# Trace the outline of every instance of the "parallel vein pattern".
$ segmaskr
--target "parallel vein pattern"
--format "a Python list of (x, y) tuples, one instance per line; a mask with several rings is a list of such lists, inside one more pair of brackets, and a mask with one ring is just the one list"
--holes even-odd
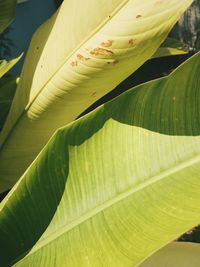
[[(75, 119), (79, 114), (99, 98), (111, 90), (152, 56), (164, 39), (171, 28), (191, 2), (191, 0), (172, 0), (166, 1), (150, 0), (146, 1), (134, 0), (124, 1), (120, 0), (112, 1), (94, 1), (88, 0), (84, 2), (84, 9), (80, 8), (83, 2), (77, 1), (65, 1), (59, 11), (37, 31), (33, 39), (13, 105), (4, 128), (0, 136), (0, 191), (10, 188), (29, 165), (56, 129)], [(67, 21), (71, 26), (66, 27)], [(89, 13), (90, 19), (87, 19)]]
[(0, 0), (0, 33), (2, 33), (10, 23), (14, 17), (15, 13), (15, 11), (17, 0)]
[(19, 181), (0, 206), (0, 255), (2, 267), (9, 265), (20, 267), (44, 267), (109, 266), (131, 267), (136, 266), (155, 251), (176, 238), (182, 233), (196, 225), (200, 220), (200, 97), (200, 54), (196, 54), (168, 77), (156, 80), (139, 86), (127, 92), (82, 118), (58, 131)]

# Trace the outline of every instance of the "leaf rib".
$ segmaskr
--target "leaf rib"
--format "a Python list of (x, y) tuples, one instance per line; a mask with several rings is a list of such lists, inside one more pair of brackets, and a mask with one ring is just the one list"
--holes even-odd
[[(31, 249), (27, 256), (33, 254), (50, 243), (57, 239), (61, 236), (70, 231), (75, 227), (76, 227), (96, 216), (97, 214), (123, 200), (127, 198), (138, 191), (143, 189), (159, 181), (168, 176), (183, 170), (186, 168), (191, 166), (199, 162), (200, 162), (200, 155), (198, 155), (190, 159), (182, 162), (178, 165), (160, 173), (136, 186), (118, 195), (112, 199), (105, 202), (101, 205), (100, 205), (91, 211), (88, 212), (83, 215), (76, 220), (54, 232), (49, 236), (45, 237), (45, 238), (40, 240), (35, 247), (34, 246), (32, 250)], [(20, 258), (28, 252), (27, 250), (23, 255), (19, 256), (19, 258)], [(17, 258), (16, 261), (18, 260)]]

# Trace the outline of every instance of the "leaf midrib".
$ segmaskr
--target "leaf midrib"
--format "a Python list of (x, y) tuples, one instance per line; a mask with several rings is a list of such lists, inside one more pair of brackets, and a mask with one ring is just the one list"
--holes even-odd
[[(32, 250), (28, 253), (27, 257), (35, 253), (39, 250), (57, 239), (64, 234), (71, 231), (74, 228), (92, 218), (103, 211), (104, 210), (125, 199), (137, 192), (146, 188), (146, 187), (158, 182), (166, 177), (168, 177), (172, 174), (176, 173), (199, 162), (200, 162), (200, 155), (197, 155), (188, 160), (182, 162), (174, 167), (168, 169), (156, 175), (136, 186), (118, 195), (96, 207), (90, 211), (84, 214), (79, 218), (73, 221), (69, 224), (62, 227), (43, 239), (37, 243), (35, 247), (33, 246)], [(19, 257), (18, 258), (22, 258), (22, 255)], [(23, 255), (27, 254), (25, 252)], [(17, 263), (17, 260), (14, 262)]]
[[(52, 79), (56, 74), (66, 63), (71, 56), (77, 51), (94, 35), (110, 20), (108, 17), (97, 27), (74, 49), (64, 61), (51, 76), (44, 84), (32, 100), (27, 104), (25, 108), (16, 120), (14, 124), (11, 127), (9, 131), (10, 132), (6, 131), (4, 135), (1, 135), (0, 133), (0, 151), (3, 149), (4, 145), (9, 137), (13, 131), (15, 127), (19, 122), (20, 120), (29, 109), (40, 94), (46, 86)], [(111, 13), (111, 19), (117, 14), (117, 12), (121, 10), (129, 1), (130, 0), (125, 0), (120, 4), (119, 4), (117, 8)], [(173, 6), (169, 8), (167, 9), (174, 9), (174, 6)], [(178, 2), (176, 5), (180, 5)], [(167, 11), (165, 9), (165, 11), (163, 13)], [(4, 128), (2, 131), (3, 132)], [(6, 133), (6, 137), (5, 135)]]
[[(20, 120), (34, 102), (43, 90), (56, 74), (66, 63), (73, 54), (77, 51), (94, 35), (102, 28), (104, 27), (104, 25), (111, 19), (108, 17), (94, 29), (77, 47), (73, 49), (71, 53), (69, 53), (69, 54), (61, 65), (56, 70), (44, 84), (32, 100), (28, 103), (23, 111), (19, 116), (9, 131), (10, 132), (7, 132), (5, 137), (3, 136), (2, 135), (3, 140), (1, 143), (1, 135), (0, 138), (0, 150), (1, 150), (12, 132)], [(120, 4), (119, 4), (117, 8), (111, 13), (111, 18), (112, 20), (114, 15), (115, 16), (119, 10), (129, 2), (129, 0), (125, 0)]]

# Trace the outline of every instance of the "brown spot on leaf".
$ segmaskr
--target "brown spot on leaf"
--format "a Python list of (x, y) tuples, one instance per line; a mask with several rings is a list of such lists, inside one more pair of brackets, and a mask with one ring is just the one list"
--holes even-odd
[(89, 54), (96, 56), (105, 56), (109, 57), (115, 54), (110, 50), (102, 48), (95, 48), (89, 52), (91, 53)]
[(128, 44), (132, 46), (136, 44), (136, 41), (134, 39), (130, 39), (128, 42)]
[(157, 5), (158, 4), (163, 4), (165, 2), (162, 0), (158, 0), (155, 4)]
[(80, 54), (79, 55), (78, 53), (77, 58), (82, 61), (89, 60), (89, 58), (87, 58)]
[(74, 67), (78, 65), (78, 62), (77, 61), (73, 61), (69, 64), (73, 67)]
[(113, 64), (115, 64), (119, 63), (119, 60), (115, 59), (113, 62)]
[(84, 60), (84, 56), (83, 56), (80, 54), (78, 54), (77, 57), (79, 60)]
[(135, 17), (138, 19), (142, 17), (143, 16), (139, 14)]
[(109, 47), (112, 46), (113, 42), (113, 40), (107, 40), (101, 43), (101, 45), (105, 47)]

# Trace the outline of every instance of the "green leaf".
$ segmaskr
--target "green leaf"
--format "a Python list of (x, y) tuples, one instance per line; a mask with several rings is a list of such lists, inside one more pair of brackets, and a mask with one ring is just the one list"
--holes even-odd
[(17, 0), (0, 0), (0, 33), (4, 31), (6, 29), (13, 19), (15, 15), (15, 11)]
[(161, 45), (161, 47), (166, 47), (175, 48), (175, 49), (188, 51), (189, 48), (188, 45), (187, 45), (180, 41), (174, 38), (169, 37), (165, 39), (165, 40)]
[[(29, 165), (46, 143), (56, 129), (72, 121), (99, 98), (114, 88), (147, 60), (151, 57), (166, 37), (172, 27), (192, 1), (188, 0), (171, 0), (167, 1), (149, 0), (145, 2), (138, 0), (117, 0), (113, 1), (101, 0), (84, 0), (68, 1), (66, 0), (52, 18), (45, 23), (36, 33), (33, 38), (10, 113), (0, 136), (0, 191), (10, 188)], [(12, 161), (12, 167), (8, 167)]]
[(157, 252), (143, 263), (138, 267), (199, 267), (200, 257), (200, 245), (198, 244), (186, 242), (175, 242), (173, 243), (168, 245), (162, 249)]
[(199, 223), (200, 219), (200, 96), (200, 52), (185, 63), (168, 77), (149, 82), (130, 90), (87, 115), (57, 131), (50, 141), (4, 200), (0, 207), (0, 249), (1, 267), (7, 266), (11, 263), (17, 267), (57, 267), (116, 266), (131, 267), (136, 266), (153, 253)]
[(169, 56), (182, 55), (187, 54), (187, 52), (182, 50), (174, 49), (176, 48), (164, 47), (160, 47), (152, 57), (153, 58), (157, 58)]
[(8, 77), (10, 78), (5, 78), (0, 80), (0, 131), (2, 128), (9, 110), (15, 93), (17, 84), (17, 80), (16, 77)]
[(175, 38), (168, 37), (163, 43), (161, 46), (152, 57), (153, 58), (165, 57), (167, 56), (180, 55), (187, 54), (189, 51), (189, 47), (185, 44), (184, 44), (178, 40), (174, 39)]
[(0, 78), (12, 68), (22, 57), (24, 55), (22, 54), (18, 57), (8, 61), (6, 60), (0, 60)]

